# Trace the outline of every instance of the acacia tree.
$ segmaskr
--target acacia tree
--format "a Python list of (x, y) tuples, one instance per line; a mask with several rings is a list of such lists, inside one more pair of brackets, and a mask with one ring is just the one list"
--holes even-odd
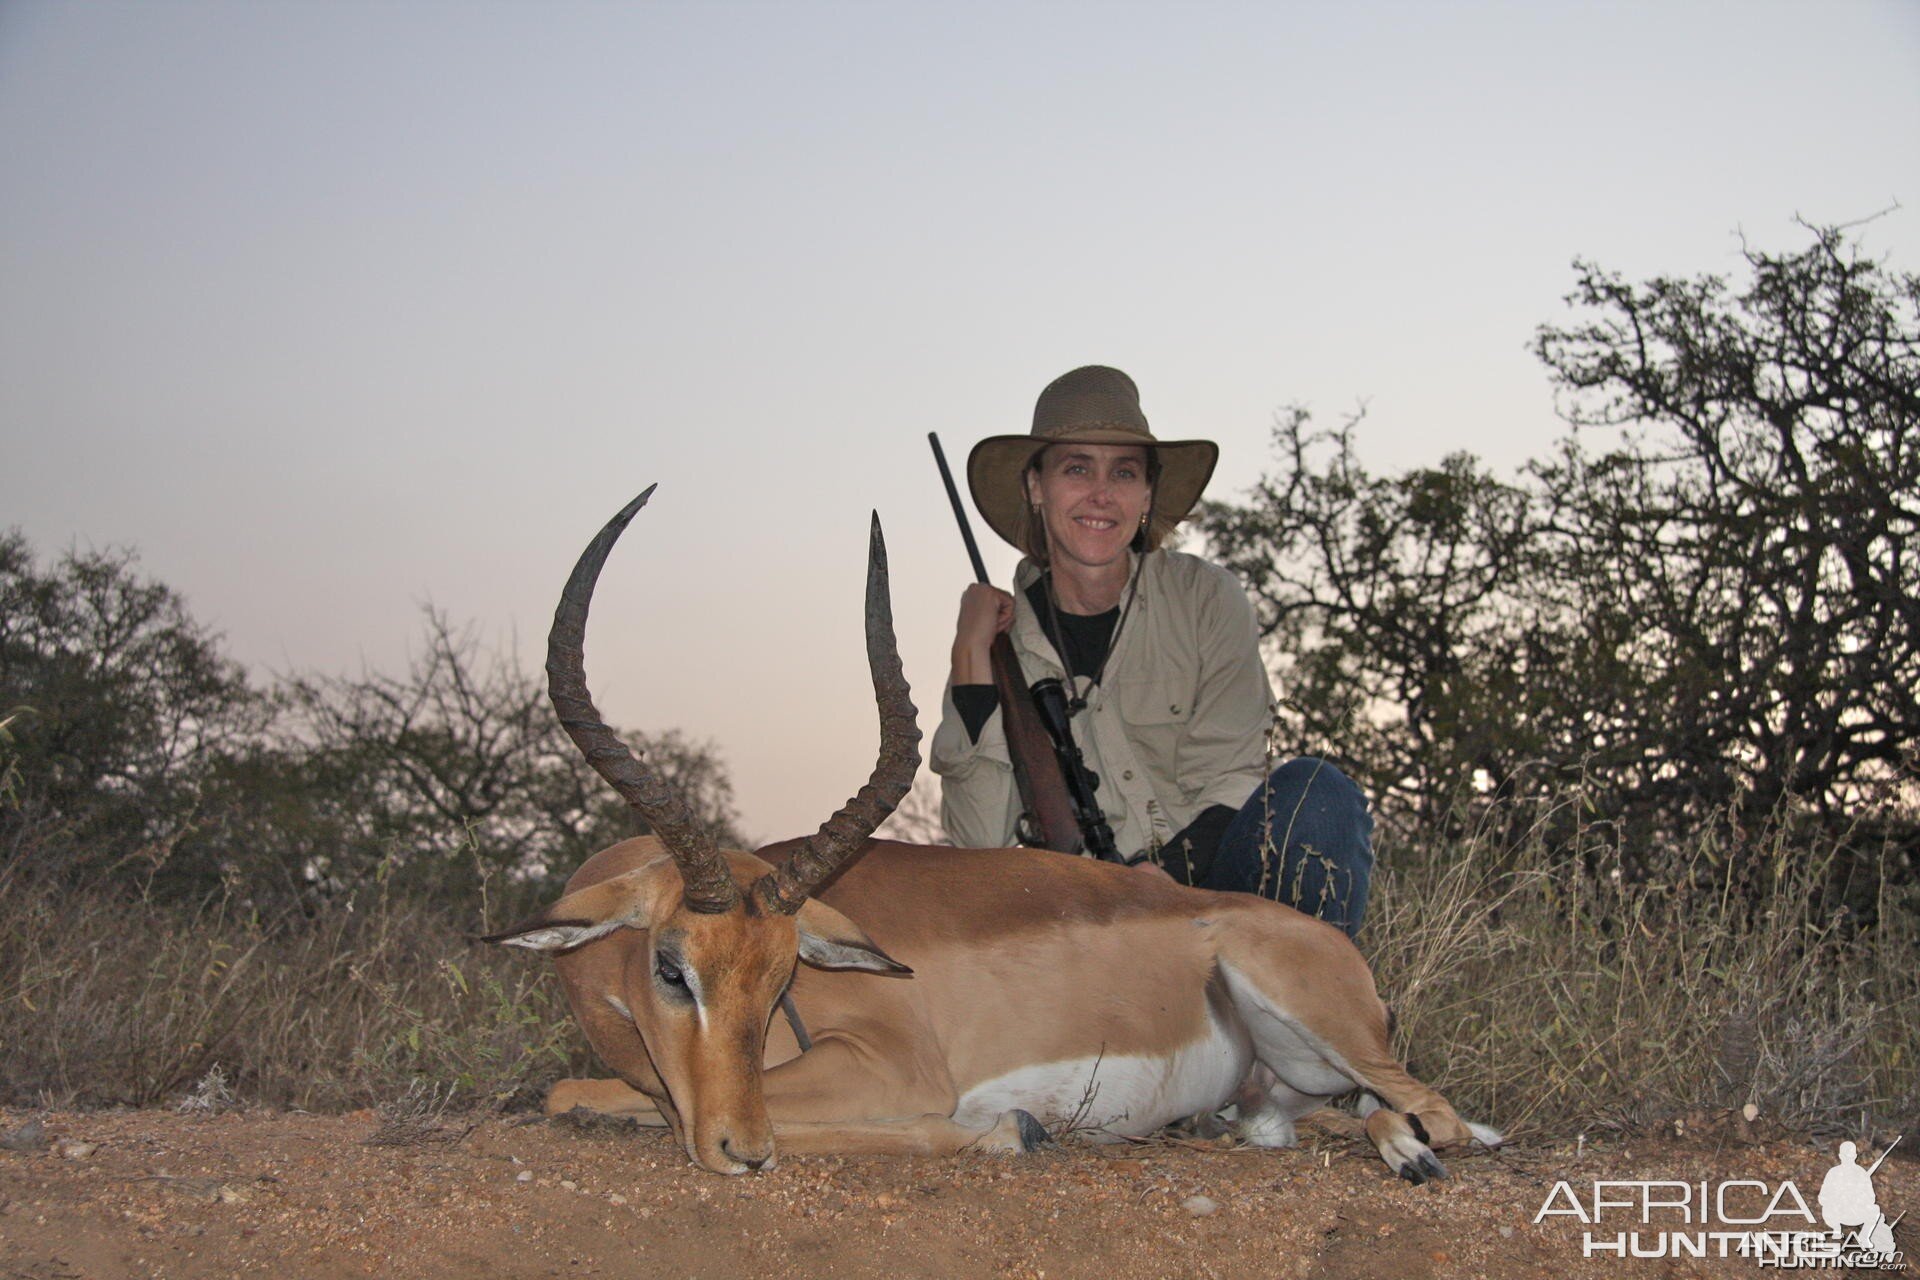
[(1630, 667), (1605, 682), (1619, 692), (1588, 703), (1586, 724), (1572, 726), (1560, 750), (1601, 759), (1623, 805), (1670, 815), (1731, 806), (1752, 815), (1771, 812), (1787, 797), (1832, 815), (1910, 764), (1920, 728), (1920, 559), (1920, 277), (1888, 271), (1834, 228), (1812, 228), (1813, 244), (1788, 255), (1745, 249), (1752, 280), (1737, 294), (1718, 276), (1630, 283), (1589, 263), (1577, 263), (1579, 323), (1541, 328), (1537, 343), (1577, 437), (1534, 474), (1552, 525), (1550, 579), (1556, 606), (1623, 641), (1586, 654)]
[(1248, 584), (1272, 656), (1282, 700), (1277, 732), (1287, 752), (1332, 755), (1358, 771), (1389, 811), (1428, 824), (1443, 821), (1460, 797), (1510, 787), (1520, 763), (1535, 754), (1524, 712), (1528, 639), (1517, 597), (1530, 576), (1538, 520), (1524, 491), (1495, 479), (1467, 454), (1451, 455), (1438, 466), (1381, 478), (1365, 471), (1354, 450), (1358, 413), (1336, 429), (1317, 428), (1304, 408), (1284, 412), (1272, 433), (1280, 468), (1257, 484), (1244, 505), (1206, 503), (1197, 522), (1219, 557)]
[(1250, 582), (1292, 699), (1287, 726), (1301, 749), (1343, 751), (1388, 805), (1430, 822), (1466, 797), (1553, 792), (1572, 773), (1589, 781), (1602, 811), (1651, 831), (1675, 832), (1716, 814), (1748, 822), (1790, 804), (1838, 823), (1862, 796), (1911, 776), (1920, 722), (1920, 571), (1913, 544), (1920, 513), (1920, 281), (1863, 256), (1842, 228), (1812, 228), (1809, 246), (1785, 255), (1745, 250), (1750, 279), (1738, 290), (1717, 276), (1635, 282), (1578, 262), (1574, 324), (1542, 327), (1535, 342), (1573, 430), (1554, 454), (1502, 483), (1465, 455), (1393, 476), (1369, 476), (1354, 458), (1351, 427), (1319, 433), (1300, 410), (1284, 416), (1275, 436), (1280, 466), (1242, 505), (1208, 504), (1200, 522), (1218, 554)]
[(141, 854), (148, 863), (164, 860), (203, 806), (209, 780), (223, 762), (246, 750), (271, 718), (271, 706), (170, 588), (141, 574), (131, 551), (71, 551), (43, 568), (18, 530), (0, 536), (0, 714), (9, 731), (9, 803), (0, 810), (0, 826), (15, 851), (31, 846), (33, 857), (61, 875), (80, 875)]
[[(312, 901), (377, 878), (455, 895), (473, 889), (472, 864), (522, 880), (565, 874), (596, 849), (638, 829), (629, 809), (593, 773), (559, 727), (537, 678), (429, 610), (424, 648), (402, 677), (370, 672), (353, 679), (294, 674), (267, 690), (255, 688), (173, 590), (142, 575), (131, 551), (72, 553), (40, 568), (21, 534), (0, 535), (0, 879), (21, 873), (54, 875), (70, 883), (103, 877), (168, 897), (193, 898), (225, 889), (263, 906)], [(730, 781), (716, 749), (670, 730), (635, 741), (724, 843), (739, 843)]]
[[(417, 878), (441, 877), (449, 860), (478, 859), (482, 865), (521, 878), (565, 874), (597, 848), (646, 829), (587, 764), (559, 725), (538, 677), (526, 672), (512, 652), (485, 652), (472, 629), (456, 630), (442, 612), (425, 610), (424, 646), (401, 677), (369, 671), (356, 678), (295, 676), (284, 682), (293, 712), (282, 750), (325, 781), (326, 804), (351, 835), (329, 850), (313, 850), (309, 874), (346, 884), (374, 870)], [(722, 844), (740, 844), (730, 779), (714, 747), (671, 731), (629, 737), (653, 767), (685, 794), (694, 814)]]

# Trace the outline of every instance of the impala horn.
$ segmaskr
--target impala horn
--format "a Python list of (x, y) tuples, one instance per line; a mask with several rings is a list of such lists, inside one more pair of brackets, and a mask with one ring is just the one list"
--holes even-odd
[(564, 729), (597, 773), (639, 814), (673, 857), (684, 879), (684, 901), (691, 911), (715, 914), (730, 911), (741, 902), (739, 891), (708, 830), (697, 821), (680, 792), (639, 758), (601, 718), (591, 699), (584, 673), (584, 635), (593, 589), (611, 549), (634, 515), (647, 503), (656, 486), (650, 486), (609, 521), (581, 555), (564, 588), (549, 636), (547, 665), (549, 695)]
[(794, 852), (785, 864), (756, 882), (752, 890), (755, 903), (768, 913), (792, 915), (834, 873), (863, 853), (866, 839), (908, 793), (920, 762), (917, 715), (898, 653), (892, 620), (886, 550), (877, 511), (871, 526), (866, 602), (866, 637), (869, 665), (880, 717), (881, 743), (877, 761), (868, 783)]

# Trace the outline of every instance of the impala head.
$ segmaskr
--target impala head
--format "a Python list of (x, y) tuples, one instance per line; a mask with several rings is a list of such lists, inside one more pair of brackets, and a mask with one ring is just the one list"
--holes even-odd
[(809, 896), (828, 878), (859, 855), (866, 838), (907, 792), (918, 764), (918, 729), (893, 637), (884, 546), (876, 516), (872, 529), (867, 592), (867, 645), (882, 727), (881, 753), (869, 782), (779, 868), (747, 853), (721, 853), (676, 790), (629, 750), (601, 720), (586, 689), (583, 660), (584, 629), (594, 583), (615, 540), (652, 492), (651, 487), (612, 519), (583, 554), (565, 588), (549, 639), (549, 691), (563, 726), (595, 768), (647, 822), (659, 844), (658, 854), (621, 873), (579, 889), (488, 941), (572, 955), (568, 986), (579, 1017), (618, 1018), (639, 1036), (668, 1096), (664, 1106), (693, 1161), (721, 1173), (771, 1167), (775, 1147), (760, 1084), (765, 1035), (774, 1007), (798, 963), (899, 974), (910, 972), (887, 956), (851, 920)]
[(757, 886), (781, 873), (750, 854), (724, 854), (730, 882), (746, 886), (726, 912), (697, 911), (687, 903), (683, 874), (664, 851), (631, 870), (566, 895), (543, 911), (489, 941), (566, 954), (570, 992), (582, 1020), (624, 1024), (613, 1034), (637, 1033), (662, 1084), (690, 1159), (716, 1172), (739, 1173), (773, 1166), (774, 1140), (760, 1088), (766, 1029), (797, 962), (904, 975), (909, 970), (886, 956), (858, 926), (825, 904), (806, 899), (791, 915), (764, 906)]

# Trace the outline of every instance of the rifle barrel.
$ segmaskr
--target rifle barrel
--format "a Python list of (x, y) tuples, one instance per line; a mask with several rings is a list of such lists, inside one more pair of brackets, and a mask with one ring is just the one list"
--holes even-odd
[(976, 542), (963, 504), (936, 433), (929, 432), (928, 437), (943, 482), (958, 524), (978, 582), (987, 583), (989, 578)]

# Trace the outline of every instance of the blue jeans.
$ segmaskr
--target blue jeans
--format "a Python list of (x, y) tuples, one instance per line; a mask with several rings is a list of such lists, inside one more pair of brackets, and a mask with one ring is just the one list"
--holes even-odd
[(1357, 935), (1365, 911), (1373, 863), (1371, 836), (1374, 824), (1364, 794), (1343, 772), (1323, 760), (1303, 756), (1277, 768), (1228, 825), (1200, 887), (1259, 894), (1339, 926), (1351, 937)]

